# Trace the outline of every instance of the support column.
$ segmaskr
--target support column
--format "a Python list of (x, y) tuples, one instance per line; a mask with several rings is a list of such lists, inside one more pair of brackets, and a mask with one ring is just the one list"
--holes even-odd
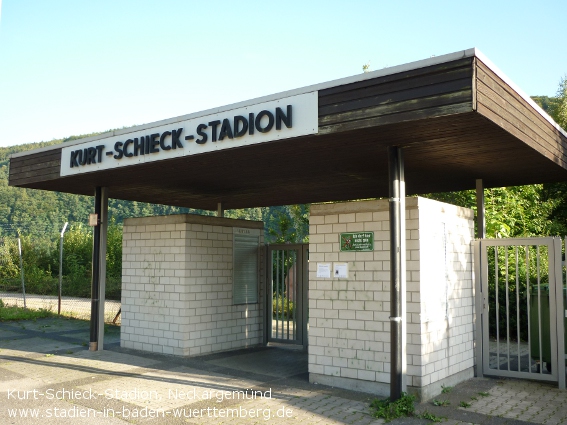
[(406, 356), (404, 343), (405, 317), (405, 253), (406, 249), (405, 234), (405, 198), (402, 202), (402, 196), (405, 196), (404, 167), (402, 148), (394, 146), (388, 148), (389, 182), (390, 206), (389, 210), (390, 228), (390, 289), (391, 293), (390, 298), (391, 302), (390, 325), (391, 335), (390, 339), (391, 347), (390, 399), (395, 400), (399, 399), (404, 388), (405, 379), (404, 360)]
[(219, 202), (217, 205), (217, 217), (224, 217), (224, 210), (222, 202)]
[(99, 310), (98, 317), (99, 321), (98, 332), (98, 351), (104, 350), (105, 297), (106, 277), (106, 257), (107, 245), (108, 223), (108, 189), (105, 187), (101, 187), (101, 200), (100, 227), (99, 267)]
[(103, 349), (104, 326), (104, 303), (105, 299), (104, 295), (105, 287), (106, 261), (107, 220), (108, 204), (107, 192), (106, 188), (96, 187), (95, 192), (95, 213), (97, 216), (97, 222), (93, 229), (92, 277), (91, 296), (90, 344), (89, 345), (89, 351), (97, 351)]
[(476, 192), (477, 214), (477, 238), (482, 239), (486, 237), (485, 209), (484, 187), (482, 179), (476, 179)]
[[(482, 330), (482, 325), (484, 310), (484, 300), (485, 296), (482, 292), (482, 287), (480, 278), (483, 267), (481, 261), (482, 256), (480, 250), (483, 249), (481, 241), (479, 240), (474, 244), (475, 280), (475, 284), (473, 287), (473, 292), (475, 299), (475, 326), (474, 330), (476, 363), (475, 368), (475, 377), (483, 377)], [(476, 202), (477, 206), (476, 223), (476, 239), (486, 239), (485, 209), (484, 187), (482, 179), (476, 179)]]

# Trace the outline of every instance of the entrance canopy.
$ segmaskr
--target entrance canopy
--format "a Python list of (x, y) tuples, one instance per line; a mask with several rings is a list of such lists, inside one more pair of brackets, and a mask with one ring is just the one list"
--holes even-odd
[(483, 179), (485, 188), (567, 180), (567, 134), (527, 96), (512, 83), (476, 49), (463, 51), (290, 91), (223, 107), (99, 135), (15, 155), (11, 157), (9, 185), (87, 195), (92, 195), (96, 187), (106, 187), (111, 198), (139, 201), (213, 210), (221, 203), (225, 209), (313, 202), (348, 200), (388, 196), (388, 175), (387, 146), (404, 147), (406, 189), (408, 194), (474, 189), (476, 179)]

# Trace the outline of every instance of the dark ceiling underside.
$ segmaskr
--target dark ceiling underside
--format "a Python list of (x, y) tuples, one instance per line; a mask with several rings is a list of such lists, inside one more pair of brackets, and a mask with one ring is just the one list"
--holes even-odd
[(24, 186), (87, 195), (92, 195), (95, 186), (107, 186), (111, 198), (149, 202), (203, 209), (217, 209), (217, 202), (223, 202), (224, 209), (383, 197), (388, 196), (387, 164), (386, 145), (404, 145), (406, 185), (408, 194), (416, 194), (473, 189), (477, 178), (482, 178), (486, 187), (495, 187), (567, 180), (567, 171), (560, 167), (476, 112), (471, 112), (437, 118), (327, 135), (310, 136), (206, 154), (39, 182)]

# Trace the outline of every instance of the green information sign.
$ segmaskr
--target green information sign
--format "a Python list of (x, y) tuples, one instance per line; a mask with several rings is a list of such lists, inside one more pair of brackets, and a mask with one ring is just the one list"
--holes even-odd
[(357, 232), (355, 233), (340, 233), (340, 251), (374, 251), (374, 232)]

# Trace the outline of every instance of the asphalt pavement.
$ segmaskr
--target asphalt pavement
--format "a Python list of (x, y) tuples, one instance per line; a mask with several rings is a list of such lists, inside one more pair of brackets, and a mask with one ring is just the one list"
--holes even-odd
[[(124, 349), (119, 346), (119, 327), (107, 326), (104, 351), (88, 352), (89, 322), (60, 318), (0, 323), (0, 424), (185, 424), (383, 424), (384, 420), (374, 418), (369, 407), (374, 395), (308, 383), (307, 356), (302, 351), (263, 347), (189, 358), (182, 358)], [(445, 424), (512, 425), (543, 424), (567, 424), (567, 392), (546, 384), (515, 380), (479, 379), (475, 378), (446, 391), (434, 400), (416, 405), (418, 414), (441, 419)], [(416, 417), (393, 420), (392, 424), (426, 424), (432, 421)]]

